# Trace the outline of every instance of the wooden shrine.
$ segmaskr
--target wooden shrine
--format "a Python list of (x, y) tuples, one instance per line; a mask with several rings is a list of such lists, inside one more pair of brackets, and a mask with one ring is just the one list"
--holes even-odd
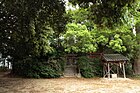
[(102, 56), (103, 68), (103, 77), (105, 78), (106, 77), (110, 78), (114, 76), (112, 75), (117, 75), (117, 78), (122, 72), (123, 77), (126, 78), (125, 69), (125, 65), (126, 63), (129, 59), (126, 57), (120, 54), (105, 54)]

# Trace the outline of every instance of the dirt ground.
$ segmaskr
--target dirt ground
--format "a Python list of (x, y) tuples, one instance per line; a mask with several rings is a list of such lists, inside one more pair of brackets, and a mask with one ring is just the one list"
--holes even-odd
[(49, 79), (32, 79), (14, 78), (8, 77), (3, 74), (0, 73), (0, 93), (140, 93), (140, 80), (128, 79), (129, 78), (123, 79), (124, 78), (112, 79), (94, 78), (90, 79), (78, 78), (67, 78)]

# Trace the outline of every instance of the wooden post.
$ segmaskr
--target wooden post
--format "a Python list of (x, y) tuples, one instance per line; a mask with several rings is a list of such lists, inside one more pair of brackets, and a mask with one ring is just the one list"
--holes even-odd
[(106, 71), (105, 67), (105, 63), (103, 63), (103, 77), (104, 79), (106, 74), (105, 71)]
[(109, 63), (107, 63), (108, 69), (107, 73), (108, 77), (109, 79), (110, 77), (110, 67)]
[(126, 78), (125, 69), (124, 62), (123, 64), (123, 70), (124, 78)]
[(119, 66), (117, 64), (117, 75), (119, 78)]

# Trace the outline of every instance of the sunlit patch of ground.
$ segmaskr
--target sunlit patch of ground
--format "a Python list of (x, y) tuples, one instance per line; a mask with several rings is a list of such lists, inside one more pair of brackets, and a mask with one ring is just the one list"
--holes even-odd
[(0, 93), (140, 93), (140, 80), (126, 79), (120, 78), (116, 79), (112, 79), (94, 78), (90, 79), (78, 78), (67, 78), (49, 79), (31, 79), (15, 78), (3, 77), (1, 74), (0, 77)]

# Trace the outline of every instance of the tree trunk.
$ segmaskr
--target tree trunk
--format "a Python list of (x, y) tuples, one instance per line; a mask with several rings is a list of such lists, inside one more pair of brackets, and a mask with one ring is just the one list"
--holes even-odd
[(140, 75), (140, 56), (139, 54), (138, 59), (135, 60), (134, 65), (134, 74), (138, 75), (139, 73)]
[[(135, 59), (134, 66), (134, 74), (138, 75), (139, 73), (140, 75), (140, 49), (137, 51), (138, 57), (139, 58)], [(138, 24), (135, 25), (136, 29), (135, 28), (136, 32), (136, 35), (139, 35), (136, 37), (139, 37), (140, 33), (140, 25)], [(140, 41), (138, 41), (139, 39), (137, 40), (138, 42), (139, 46), (140, 45)]]

